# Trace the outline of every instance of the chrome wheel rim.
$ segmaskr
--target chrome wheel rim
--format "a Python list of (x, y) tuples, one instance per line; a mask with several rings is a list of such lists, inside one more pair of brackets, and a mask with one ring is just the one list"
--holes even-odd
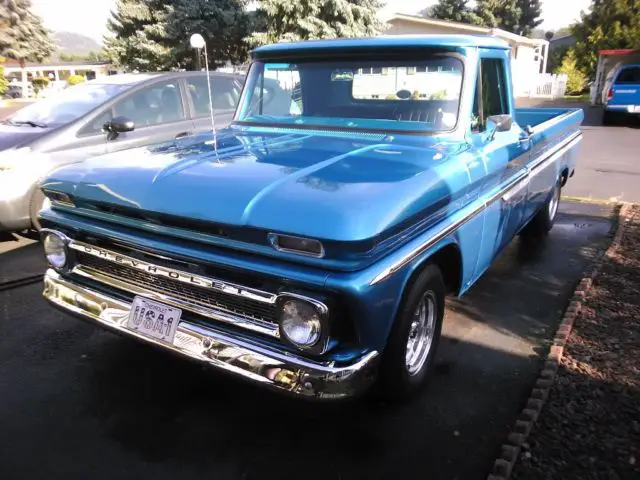
[(435, 295), (430, 291), (424, 293), (414, 312), (406, 345), (405, 365), (409, 374), (414, 375), (421, 371), (430, 352), (435, 331), (436, 305)]
[(549, 219), (552, 220), (554, 219), (557, 212), (559, 201), (559, 195), (560, 189), (557, 185), (556, 187), (548, 207), (549, 211)]

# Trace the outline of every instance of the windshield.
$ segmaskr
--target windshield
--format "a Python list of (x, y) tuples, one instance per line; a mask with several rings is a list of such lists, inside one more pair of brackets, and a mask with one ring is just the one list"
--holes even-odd
[(30, 105), (23, 108), (8, 118), (8, 123), (23, 124), (29, 124), (35, 126), (58, 126), (72, 121), (82, 116), (119, 93), (127, 89), (129, 85), (94, 84), (88, 83), (69, 87), (48, 97), (41, 99)]
[(357, 128), (369, 130), (428, 132), (454, 129), (457, 121), (463, 74), (463, 61), (451, 56), (435, 56), (423, 55), (420, 59), (399, 61), (383, 60), (313, 61), (286, 63), (254, 62), (248, 73), (245, 90), (235, 117), (236, 122), (246, 124), (300, 127), (310, 126), (344, 128)]

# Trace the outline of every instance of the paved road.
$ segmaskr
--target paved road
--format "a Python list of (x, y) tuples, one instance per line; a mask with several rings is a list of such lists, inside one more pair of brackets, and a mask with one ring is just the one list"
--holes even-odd
[[(27, 479), (212, 479), (297, 478), (314, 479), (484, 479), (535, 380), (547, 342), (551, 338), (571, 291), (597, 245), (603, 244), (610, 227), (609, 207), (563, 202), (558, 223), (544, 244), (528, 247), (515, 240), (486, 275), (463, 300), (450, 301), (437, 370), (428, 390), (408, 404), (393, 408), (369, 400), (343, 405), (317, 405), (290, 400), (199, 368), (187, 362), (126, 339), (112, 335), (51, 309), (40, 297), (40, 284), (0, 292), (0, 453), (2, 480)], [(10, 275), (36, 268), (41, 260), (37, 244), (23, 249), (22, 264), (14, 263)], [(0, 267), (6, 255), (19, 255), (14, 251), (0, 255)]]
[(613, 126), (602, 126), (602, 112), (600, 108), (573, 103), (561, 104), (554, 102), (534, 102), (534, 106), (566, 107), (571, 108), (582, 107), (586, 113), (582, 128), (584, 134), (581, 142), (576, 172), (563, 191), (563, 195), (595, 199), (640, 202), (640, 120), (631, 118)]

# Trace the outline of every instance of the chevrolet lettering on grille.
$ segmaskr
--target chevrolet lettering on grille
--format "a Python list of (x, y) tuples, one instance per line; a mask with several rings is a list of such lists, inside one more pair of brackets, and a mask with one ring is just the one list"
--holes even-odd
[(70, 243), (70, 248), (114, 263), (128, 266), (156, 276), (168, 278), (181, 282), (206, 288), (214, 289), (232, 295), (241, 296), (253, 300), (266, 303), (275, 303), (277, 295), (232, 284), (216, 279), (193, 274), (148, 263), (132, 257), (81, 242), (74, 241)]

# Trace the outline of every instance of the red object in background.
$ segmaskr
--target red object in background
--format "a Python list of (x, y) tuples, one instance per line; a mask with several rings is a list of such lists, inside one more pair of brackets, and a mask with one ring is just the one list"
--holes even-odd
[(601, 50), (599, 51), (599, 55), (607, 55), (611, 56), (620, 55), (625, 55), (635, 53), (640, 53), (640, 50), (626, 49), (611, 49), (607, 50)]

